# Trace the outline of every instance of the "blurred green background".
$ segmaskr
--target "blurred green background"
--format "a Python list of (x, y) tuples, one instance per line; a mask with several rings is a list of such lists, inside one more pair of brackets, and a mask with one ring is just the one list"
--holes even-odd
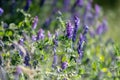
[(109, 27), (109, 29), (106, 35), (106, 38), (111, 37), (115, 42), (120, 43), (120, 33), (119, 35), (120, 29), (120, 0), (93, 0), (96, 2), (100, 5), (101, 5), (101, 6), (103, 9), (104, 14), (107, 16), (108, 23)]
[[(119, 35), (120, 27), (119, 29), (120, 23), (120, 17), (119, 19), (120, 11), (120, 0), (93, 0), (94, 2), (93, 4), (97, 3), (98, 4), (102, 7), (103, 11), (103, 12), (106, 16), (108, 21), (109, 29), (106, 35), (106, 39), (107, 38), (111, 37), (114, 41), (120, 43), (119, 40), (120, 42), (120, 33)], [(17, 23), (22, 20), (23, 20), (24, 16), (23, 15), (19, 13), (20, 14), (16, 14), (16, 10), (17, 8), (21, 8), (23, 9), (26, 4), (26, 0), (0, 0), (0, 8), (1, 6), (4, 10), (4, 12), (3, 16), (0, 16), (0, 22), (3, 21), (9, 24), (10, 23), (16, 22)], [(38, 5), (40, 5), (40, 0), (32, 0), (32, 4), (31, 7), (28, 12), (29, 13), (33, 16), (34, 16), (38, 15), (40, 20), (38, 21), (40, 21), (38, 25), (41, 27), (41, 23), (43, 23), (47, 17), (48, 17), (52, 14), (51, 11), (54, 7), (50, 7), (49, 4), (52, 3), (52, 0), (50, 1), (46, 1), (48, 2), (44, 5), (44, 9), (39, 7)], [(57, 3), (57, 6), (60, 7), (61, 7), (61, 4), (63, 3)], [(14, 1), (18, 2), (16, 3), (18, 4), (14, 5)], [(64, 0), (59, 0), (59, 2), (61, 2)], [(10, 2), (13, 1), (13, 3)], [(50, 28), (52, 28), (51, 26)], [(42, 14), (43, 13), (45, 14)]]

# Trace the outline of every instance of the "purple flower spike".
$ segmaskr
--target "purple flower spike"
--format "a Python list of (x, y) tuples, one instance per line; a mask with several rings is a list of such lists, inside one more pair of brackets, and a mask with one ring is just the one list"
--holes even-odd
[(68, 64), (67, 62), (62, 62), (61, 67), (63, 70), (67, 68)]
[(27, 66), (31, 65), (30, 64), (30, 56), (27, 54), (24, 58), (24, 64)]
[(67, 11), (69, 9), (70, 1), (71, 0), (63, 0), (64, 11)]
[(95, 12), (96, 16), (99, 16), (101, 10), (99, 5), (96, 4), (95, 7)]
[(86, 10), (89, 11), (91, 10), (92, 6), (91, 7), (91, 2), (88, 2), (87, 6), (86, 4)]
[(66, 24), (66, 35), (70, 40), (72, 38), (73, 32), (73, 28), (70, 21)]
[(77, 27), (77, 29), (80, 22), (80, 19), (76, 16), (74, 16), (74, 19), (75, 27)]
[(101, 23), (96, 30), (96, 32), (99, 36), (100, 35), (103, 33), (103, 27)]
[(29, 8), (31, 4), (31, 0), (26, 0), (26, 7), (25, 5), (24, 9), (26, 12)]
[(4, 11), (1, 7), (0, 10), (0, 17), (4, 12)]
[(84, 25), (84, 28), (83, 35), (86, 35), (88, 33), (89, 27), (86, 25)]
[(58, 32), (56, 30), (55, 37), (53, 40), (53, 44), (54, 42), (55, 47), (58, 46), (58, 41), (57, 36), (58, 38)]
[(21, 38), (18, 43), (21, 45), (25, 44), (24, 43), (24, 40), (25, 39)]
[(90, 33), (90, 36), (94, 38), (95, 36), (95, 32), (93, 31), (88, 32)]
[(84, 4), (84, 0), (78, 0), (78, 4), (81, 8)]
[(107, 30), (107, 21), (104, 19), (102, 23), (100, 24), (96, 30), (96, 32), (99, 36), (100, 35), (106, 32)]
[(85, 36), (81, 34), (80, 33), (79, 43), (78, 41), (78, 46), (77, 50), (79, 55), (79, 61), (83, 56), (84, 44), (85, 40)]
[(34, 19), (32, 27), (32, 29), (36, 29), (38, 22), (38, 17), (37, 15)]
[(73, 34), (72, 41), (75, 42), (78, 29), (80, 21), (80, 20), (76, 15), (74, 18), (74, 23), (75, 25)]
[(35, 35), (32, 35), (32, 41), (36, 41), (37, 39)]
[[(78, 44), (78, 50), (82, 50), (83, 48), (83, 44), (85, 39), (83, 35), (81, 33), (80, 36)], [(78, 51), (78, 53), (79, 53), (79, 52)]]
[(54, 54), (52, 67), (54, 68), (55, 67), (57, 63), (57, 59), (58, 59), (56, 54)]
[(18, 75), (22, 73), (22, 71), (20, 67), (21, 66), (17, 66), (16, 69), (16, 71)]
[(77, 59), (82, 59), (83, 55), (83, 51), (82, 50), (78, 50), (79, 58)]
[(39, 39), (43, 40), (44, 38), (44, 32), (41, 28), (38, 32), (37, 36), (37, 40), (41, 40)]

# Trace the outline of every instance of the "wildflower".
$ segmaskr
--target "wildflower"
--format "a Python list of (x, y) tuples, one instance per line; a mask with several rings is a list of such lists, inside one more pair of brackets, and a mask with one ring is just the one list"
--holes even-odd
[(47, 18), (43, 24), (44, 25), (42, 26), (49, 27), (52, 21), (52, 17), (48, 18)]
[(92, 6), (92, 2), (90, 1), (89, 0), (86, 6), (86, 10), (89, 11), (91, 10)]
[(96, 4), (95, 7), (95, 11), (96, 17), (99, 16), (100, 12), (100, 6)]
[(21, 74), (22, 72), (21, 68), (18, 66), (17, 65), (16, 70), (17, 74)]
[(78, 51), (79, 57), (81, 59), (83, 55), (83, 49), (85, 40), (84, 35), (80, 34), (80, 38), (79, 39), (77, 51)]
[(9, 26), (7, 23), (3, 23), (3, 27), (6, 29), (10, 27)]
[(96, 34), (100, 35), (106, 32), (107, 30), (107, 21), (104, 19), (102, 23), (98, 26), (96, 30)]
[(70, 40), (72, 38), (73, 32), (73, 28), (70, 22), (69, 21), (66, 25), (66, 35)]
[(64, 11), (67, 11), (69, 9), (70, 1), (71, 0), (63, 0)]
[(26, 7), (25, 5), (24, 9), (26, 12), (29, 8), (31, 3), (31, 0), (26, 0)]
[(34, 19), (32, 27), (32, 29), (35, 29), (37, 27), (38, 21), (38, 17), (37, 15)]
[(76, 0), (72, 7), (72, 11), (74, 11), (76, 7), (77, 6), (78, 6), (82, 7), (84, 3), (83, 0)]
[(68, 64), (67, 62), (62, 62), (61, 67), (63, 70), (67, 68)]
[(55, 47), (58, 46), (58, 41), (57, 36), (58, 38), (58, 32), (56, 30), (55, 37), (53, 40), (53, 44), (54, 42)]
[(21, 45), (25, 44), (24, 43), (24, 40), (25, 39), (21, 38), (18, 43)]
[(81, 8), (84, 4), (84, 0), (76, 0), (78, 1), (78, 4)]
[(1, 7), (0, 10), (0, 17), (4, 12), (4, 11)]
[(90, 28), (86, 25), (84, 25), (83, 30), (84, 28), (83, 33), (83, 35), (86, 35), (89, 29)]
[(83, 44), (85, 40), (83, 35), (81, 33), (80, 36), (78, 44), (78, 54), (79, 52), (79, 51), (83, 49)]
[(95, 36), (95, 32), (93, 31), (91, 31), (89, 32), (90, 36), (94, 38)]
[(75, 42), (78, 29), (80, 21), (80, 20), (76, 15), (74, 18), (74, 23), (75, 25), (73, 33), (72, 41)]
[(36, 41), (37, 39), (35, 35), (32, 35), (32, 41)]
[(37, 40), (43, 40), (44, 38), (44, 32), (41, 28), (38, 32), (37, 36)]
[(56, 66), (57, 62), (57, 54), (55, 53), (54, 52), (53, 61), (52, 67), (54, 68)]
[(29, 60), (30, 62), (30, 56), (27, 54), (24, 58), (24, 62), (26, 66), (29, 66), (30, 65)]

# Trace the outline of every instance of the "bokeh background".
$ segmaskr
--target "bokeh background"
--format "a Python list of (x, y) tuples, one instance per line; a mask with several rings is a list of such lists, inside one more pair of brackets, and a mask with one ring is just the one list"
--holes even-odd
[[(120, 42), (120, 32), (119, 34), (120, 28), (119, 29), (120, 25), (120, 0), (93, 0), (93, 5), (97, 3), (98, 4), (102, 7), (103, 13), (107, 18), (108, 22), (109, 28), (106, 34), (106, 37), (104, 38), (108, 38), (110, 37), (116, 42), (120, 43), (119, 40)], [(17, 24), (21, 19), (22, 21), (24, 17), (21, 13), (17, 13), (17, 9), (19, 8), (21, 9), (25, 9), (26, 1), (27, 0), (0, 0), (0, 7), (4, 9), (4, 13), (1, 17), (0, 15), (0, 22), (3, 21), (7, 23), (7, 24), (12, 23), (13, 23), (13, 22)], [(59, 0), (59, 4), (58, 2), (57, 5), (52, 5), (51, 7), (52, 0), (46, 0), (45, 4), (44, 5), (44, 6), (41, 5), (41, 1), (43, 0), (32, 0), (32, 3), (29, 10), (27, 12), (31, 14), (33, 16), (37, 16), (35, 15), (39, 16), (39, 22), (38, 26), (48, 29), (52, 29), (52, 27), (48, 28), (42, 26), (42, 25), (44, 22), (46, 18), (51, 16), (51, 14), (54, 14), (50, 11), (56, 6), (60, 8), (62, 4), (63, 0)], [(71, 0), (71, 2), (74, 2), (74, 0)]]

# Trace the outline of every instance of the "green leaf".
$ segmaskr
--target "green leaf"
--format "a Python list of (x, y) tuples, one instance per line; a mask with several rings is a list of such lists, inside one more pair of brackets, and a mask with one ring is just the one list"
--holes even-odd
[(5, 31), (5, 35), (8, 36), (13, 36), (14, 32), (12, 29), (8, 29)]
[(4, 35), (4, 31), (0, 31), (0, 36), (3, 36)]

